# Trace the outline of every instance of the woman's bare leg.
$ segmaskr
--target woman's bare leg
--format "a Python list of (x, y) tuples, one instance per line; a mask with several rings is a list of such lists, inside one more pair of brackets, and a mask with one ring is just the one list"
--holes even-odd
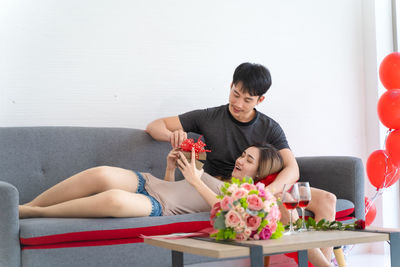
[(70, 200), (89, 196), (112, 189), (120, 189), (129, 192), (136, 192), (138, 184), (138, 179), (135, 173), (129, 170), (115, 167), (102, 166), (89, 169), (86, 170), (74, 175), (50, 188), (25, 205), (43, 207), (52, 205)]
[[(336, 210), (336, 196), (333, 194), (327, 191), (311, 187), (311, 200), (307, 208), (309, 210), (313, 212), (315, 221), (320, 221), (321, 219), (325, 219), (329, 221), (335, 220)], [(333, 247), (329, 247), (327, 248), (321, 248), (322, 253), (325, 255), (326, 259), (330, 261), (332, 257)]]
[(44, 207), (22, 205), (19, 210), (20, 218), (39, 217), (136, 217), (149, 216), (152, 209), (151, 201), (148, 197), (142, 194), (130, 193), (126, 191), (117, 189), (114, 189), (103, 192), (87, 197), (79, 198), (53, 205)]

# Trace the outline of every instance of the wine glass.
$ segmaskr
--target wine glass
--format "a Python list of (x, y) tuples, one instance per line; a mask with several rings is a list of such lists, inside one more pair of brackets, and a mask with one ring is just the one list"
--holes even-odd
[(308, 205), (311, 199), (311, 194), (309, 182), (298, 182), (297, 185), (298, 185), (299, 195), (299, 202), (298, 206), (301, 208), (302, 212), (302, 227), (297, 231), (301, 232), (306, 231), (308, 230), (305, 223), (305, 209)]
[(293, 228), (292, 219), (292, 211), (297, 207), (299, 200), (299, 196), (298, 185), (296, 184), (285, 184), (284, 187), (282, 197), (282, 202), (286, 209), (288, 209), (290, 213), (290, 226), (289, 231), (285, 233), (285, 235), (289, 235), (295, 233)]

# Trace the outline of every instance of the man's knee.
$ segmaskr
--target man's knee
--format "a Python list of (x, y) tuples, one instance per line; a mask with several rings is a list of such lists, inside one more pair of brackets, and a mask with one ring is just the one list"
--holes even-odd
[(336, 209), (336, 203), (337, 199), (335, 194), (325, 191), (324, 190), (323, 197), (324, 201), (330, 209), (331, 208)]

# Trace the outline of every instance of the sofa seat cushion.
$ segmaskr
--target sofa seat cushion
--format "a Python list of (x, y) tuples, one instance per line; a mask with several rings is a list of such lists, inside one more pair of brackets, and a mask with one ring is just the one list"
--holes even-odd
[(53, 248), (106, 245), (141, 242), (144, 240), (138, 235), (159, 235), (184, 232), (196, 232), (208, 227), (210, 227), (209, 216), (208, 212), (169, 216), (131, 218), (40, 218), (20, 219), (20, 241), (23, 249), (36, 249)]
[(344, 199), (337, 199), (336, 210), (336, 220), (340, 220), (344, 218), (348, 218), (350, 216), (354, 213), (354, 207), (355, 209), (354, 203), (348, 200)]

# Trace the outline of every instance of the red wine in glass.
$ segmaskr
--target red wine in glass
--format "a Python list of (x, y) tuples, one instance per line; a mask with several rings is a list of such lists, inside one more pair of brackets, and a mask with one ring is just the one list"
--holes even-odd
[(300, 200), (298, 204), (298, 205), (300, 208), (304, 208), (308, 206), (309, 202), (309, 200)]
[(287, 235), (290, 235), (294, 233), (294, 230), (292, 222), (292, 211), (297, 207), (299, 199), (299, 195), (298, 186), (297, 184), (285, 184), (283, 189), (282, 198), (282, 202), (283, 204), (289, 212), (290, 217), (289, 215), (290, 220), (289, 224), (290, 226), (288, 231), (283, 234)]
[(291, 210), (295, 209), (299, 203), (297, 202), (283, 202), (283, 206), (284, 205), (286, 209)]
[(297, 185), (298, 185), (299, 195), (299, 207), (301, 208), (302, 212), (302, 226), (298, 231), (302, 232), (303, 231), (307, 231), (307, 228), (305, 222), (305, 209), (309, 203), (311, 199), (311, 192), (309, 182), (298, 182)]

